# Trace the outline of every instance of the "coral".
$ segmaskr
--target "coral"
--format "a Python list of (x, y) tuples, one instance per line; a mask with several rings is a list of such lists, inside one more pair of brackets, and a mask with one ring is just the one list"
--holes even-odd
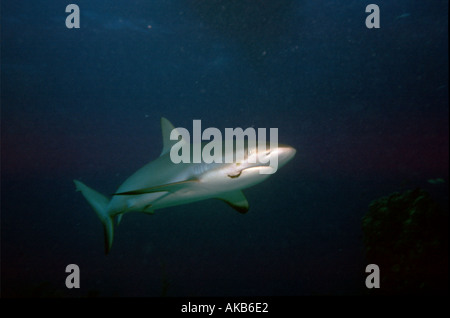
[(380, 268), (381, 288), (375, 292), (387, 294), (411, 294), (448, 292), (448, 211), (442, 211), (428, 193), (420, 189), (416, 189), (400, 193), (394, 193), (387, 197), (383, 197), (372, 202), (369, 206), (369, 210), (362, 220), (362, 226), (367, 259), (369, 263), (377, 264)]

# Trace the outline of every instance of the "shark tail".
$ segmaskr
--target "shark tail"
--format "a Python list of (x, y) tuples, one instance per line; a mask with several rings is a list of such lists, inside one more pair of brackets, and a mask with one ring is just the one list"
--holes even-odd
[(83, 195), (88, 202), (94, 210), (100, 219), (102, 223), (104, 228), (105, 238), (105, 253), (108, 254), (111, 248), (113, 240), (114, 232), (114, 228), (113, 219), (108, 213), (107, 209), (109, 202), (108, 198), (96, 191), (90, 188), (78, 180), (74, 180), (76, 187), (77, 191), (81, 191)]

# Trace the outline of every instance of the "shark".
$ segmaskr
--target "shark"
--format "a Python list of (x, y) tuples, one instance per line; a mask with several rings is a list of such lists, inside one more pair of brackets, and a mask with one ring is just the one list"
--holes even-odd
[[(115, 226), (119, 225), (124, 214), (130, 212), (140, 212), (146, 214), (153, 214), (157, 210), (164, 208), (181, 205), (203, 200), (215, 198), (223, 201), (240, 213), (245, 214), (249, 209), (249, 204), (242, 190), (260, 183), (269, 177), (273, 168), (268, 163), (271, 156), (277, 156), (278, 168), (284, 165), (294, 157), (296, 152), (295, 148), (278, 143), (276, 148), (258, 147), (250, 143), (245, 143), (244, 149), (245, 155), (240, 157), (239, 161), (227, 163), (206, 162), (194, 163), (173, 163), (170, 157), (170, 150), (178, 142), (190, 143), (188, 140), (170, 140), (171, 131), (177, 130), (168, 119), (161, 117), (161, 125), (163, 144), (163, 148), (159, 157), (142, 167), (125, 180), (110, 199), (78, 180), (73, 180), (77, 191), (80, 191), (89, 204), (93, 209), (102, 223), (104, 229), (105, 243), (105, 254), (109, 253), (112, 247)], [(253, 156), (257, 156), (266, 160), (258, 160)], [(225, 148), (222, 155), (227, 156)], [(235, 147), (228, 151), (237, 151)]]

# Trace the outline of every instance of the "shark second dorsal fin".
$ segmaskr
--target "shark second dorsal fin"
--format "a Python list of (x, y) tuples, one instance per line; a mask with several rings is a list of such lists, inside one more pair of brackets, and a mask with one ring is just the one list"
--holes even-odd
[(216, 198), (223, 201), (240, 213), (244, 214), (244, 213), (248, 212), (249, 208), (249, 205), (247, 200), (245, 196), (242, 191), (238, 190), (236, 191), (228, 192), (223, 194)]
[[(163, 142), (163, 148), (161, 153), (160, 156), (162, 156), (167, 153), (170, 152), (171, 147), (175, 144), (179, 142), (179, 140), (171, 140), (170, 137), (172, 130), (176, 130), (176, 129), (171, 122), (164, 117), (161, 117), (161, 126)], [(184, 140), (183, 138), (183, 142), (187, 142)]]

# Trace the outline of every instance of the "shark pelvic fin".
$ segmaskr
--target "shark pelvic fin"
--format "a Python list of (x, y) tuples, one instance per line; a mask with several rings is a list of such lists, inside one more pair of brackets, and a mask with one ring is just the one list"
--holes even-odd
[(242, 191), (238, 190), (236, 191), (228, 192), (223, 194), (219, 197), (216, 198), (219, 199), (223, 201), (240, 213), (244, 214), (244, 213), (248, 212), (249, 208), (249, 205), (247, 200), (245, 196)]
[(157, 186), (146, 188), (129, 191), (117, 193), (112, 194), (115, 195), (138, 195), (150, 193), (163, 192), (168, 192), (173, 193), (183, 188), (187, 185), (191, 184), (194, 182), (198, 182), (198, 179), (193, 178), (193, 179), (184, 180), (184, 181), (175, 182)]
[[(162, 156), (167, 153), (169, 153), (173, 145), (181, 141), (177, 140), (171, 140), (170, 137), (172, 131), (176, 129), (170, 121), (163, 117), (161, 119), (161, 126), (163, 142), (163, 148), (161, 153), (160, 156)], [(187, 142), (187, 141), (183, 139), (183, 142)], [(178, 135), (180, 135), (179, 132)]]

